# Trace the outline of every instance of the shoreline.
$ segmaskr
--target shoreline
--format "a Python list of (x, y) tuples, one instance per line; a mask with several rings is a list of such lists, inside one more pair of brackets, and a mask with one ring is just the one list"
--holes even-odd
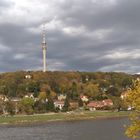
[(90, 120), (113, 119), (122, 118), (129, 117), (127, 116), (131, 113), (127, 111), (116, 112), (108, 111), (95, 111), (93, 112), (89, 111), (85, 111), (83, 112), (78, 112), (60, 113), (48, 113), (44, 114), (26, 115), (20, 115), (10, 116), (4, 117), (0, 116), (0, 126), (22, 126), (27, 125), (25, 126), (31, 125), (35, 125), (53, 122), (61, 122), (78, 121)]

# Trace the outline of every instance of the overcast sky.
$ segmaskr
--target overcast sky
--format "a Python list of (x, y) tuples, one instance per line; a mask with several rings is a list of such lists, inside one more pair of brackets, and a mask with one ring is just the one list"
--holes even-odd
[(0, 0), (0, 72), (24, 70), (41, 70), (42, 68), (41, 34), (42, 24), (46, 23), (47, 54), (47, 70), (64, 70), (87, 71), (113, 71), (131, 73), (140, 73), (140, 0)]

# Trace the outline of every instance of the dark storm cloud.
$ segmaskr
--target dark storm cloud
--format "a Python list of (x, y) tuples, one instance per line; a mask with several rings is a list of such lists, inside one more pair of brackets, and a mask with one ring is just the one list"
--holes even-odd
[(38, 65), (40, 60), (39, 60), (41, 55), (40, 48), (40, 39), (39, 35), (36, 35), (29, 32), (23, 27), (11, 24), (2, 24), (4, 25), (0, 25), (0, 42), (3, 46), (6, 46), (6, 50), (5, 49), (5, 47), (1, 48), (1, 45), (0, 48), (1, 50), (5, 50), (4, 52), (2, 51), (0, 52), (1, 58), (1, 71), (9, 71), (20, 70), (25, 69), (23, 70), (30, 69), (31, 65), (33, 67), (35, 67), (38, 62)]
[[(50, 17), (47, 20), (49, 25), (53, 20), (56, 27), (50, 28), (48, 26), (47, 33), (47, 46), (48, 44), (47, 56), (48, 70), (74, 70), (97, 71), (121, 71), (125, 72), (134, 73), (140, 72), (139, 60), (140, 58), (140, 27), (139, 29), (140, 21), (140, 15), (139, 17), (140, 9), (140, 1), (136, 0), (131, 1), (127, 0), (116, 0), (112, 1), (108, 0), (103, 0), (99, 1), (93, 0), (74, 0), (56, 1), (54, 0), (50, 5), (50, 9), (56, 9), (49, 15), (45, 15), (38, 14), (43, 18), (39, 18), (28, 24), (23, 24), (22, 16), (14, 18), (19, 22), (8, 21), (0, 24), (0, 49), (4, 51), (0, 53), (0, 58), (1, 62), (0, 66), (1, 70), (0, 71), (11, 71), (23, 69), (37, 69), (41, 68), (42, 64), (42, 54), (40, 46), (41, 44), (41, 37), (38, 27), (44, 20), (43, 17)], [(14, 2), (5, 3), (5, 1), (1, 1), (0, 5), (6, 8), (10, 5), (6, 5)], [(26, 16), (26, 21), (30, 20), (31, 21), (30, 17)], [(48, 2), (47, 4), (45, 3), (41, 6), (48, 5), (52, 2)], [(32, 28), (38, 32), (27, 30)], [(23, 10), (26, 9), (25, 14), (28, 10), (24, 5)], [(33, 7), (29, 8), (30, 12), (34, 10), (31, 8)], [(6, 53), (10, 54), (5, 58)], [(39, 13), (41, 9), (38, 9), (38, 13)], [(38, 15), (34, 15), (33, 19)], [(21, 21), (16, 19), (21, 19), (22, 23)]]
[[(125, 1), (117, 1), (117, 3), (112, 6), (97, 5), (91, 4), (91, 1), (88, 1), (90, 6), (88, 6), (88, 10), (89, 11), (85, 10), (86, 5), (80, 5), (79, 12), (72, 10), (71, 9), (67, 15), (67, 13), (62, 15), (66, 22), (69, 26), (76, 26), (83, 25), (89, 29), (89, 32), (92, 31), (103, 29), (108, 29), (112, 30), (111, 32), (101, 44), (99, 39), (95, 41), (91, 40), (89, 41), (93, 43), (93, 45), (91, 46), (85, 46), (85, 54), (87, 50), (93, 54), (92, 61), (89, 57), (87, 60), (84, 57), (85, 63), (83, 63), (82, 54), (81, 57), (81, 61), (76, 59), (76, 61), (71, 61), (79, 70), (82, 66), (84, 69), (91, 70), (104, 70), (104, 66), (108, 72), (109, 70), (113, 71), (117, 69), (113, 66), (116, 66), (120, 64), (121, 68), (118, 66), (117, 72), (120, 68), (120, 71), (134, 72), (138, 72), (140, 67), (138, 67), (139, 60), (139, 59), (135, 60), (135, 64), (132, 59), (123, 59), (119, 60), (116, 58), (112, 63), (112, 60), (105, 58), (100, 60), (100, 58), (100, 56), (103, 56), (103, 53), (108, 53), (108, 51), (116, 49), (115, 51), (119, 51), (119, 49), (123, 49), (131, 52), (132, 50), (136, 49), (140, 49), (139, 47), (140, 41), (139, 42), (140, 34), (139, 30), (140, 31), (139, 27), (140, 23), (140, 17), (138, 13), (140, 12), (139, 5), (140, 7), (140, 1), (135, 0), (133, 1), (123, 0)], [(134, 69), (128, 69), (128, 65), (129, 63), (129, 67), (134, 65)], [(97, 53), (98, 55), (99, 56), (94, 55)], [(97, 56), (99, 60), (96, 60)], [(108, 69), (106, 68), (108, 65)], [(136, 65), (137, 67), (135, 70)], [(95, 58), (96, 61), (94, 61)], [(127, 65), (124, 64), (127, 63)]]
[(10, 47), (17, 50), (19, 49), (23, 49), (24, 52), (24, 49), (30, 49), (25, 45), (29, 45), (35, 43), (33, 44), (39, 45), (36, 43), (39, 43), (39, 39), (41, 38), (38, 37), (39, 35), (34, 34), (27, 31), (26, 27), (22, 26), (14, 25), (15, 24), (11, 24), (7, 23), (9, 24), (1, 24), (0, 27), (0, 32), (1, 30), (0, 34), (1, 40), (6, 46), (12, 46)]
[[(93, 29), (95, 30), (105, 28), (105, 29), (109, 28), (118, 27), (131, 28), (129, 27), (134, 28), (138, 27), (140, 23), (140, 19), (139, 12), (140, 1), (136, 0), (131, 1), (127, 0), (116, 0), (116, 4), (112, 5), (109, 5), (107, 1), (104, 4), (102, 3), (97, 4), (92, 2), (91, 0), (87, 0), (89, 1), (84, 1), (77, 3), (73, 1), (70, 5), (69, 3), (69, 9), (68, 6), (64, 7), (63, 5), (63, 11), (60, 15), (59, 17), (66, 21), (67, 24), (77, 26), (82, 25), (80, 24), (84, 25), (90, 29), (90, 30)], [(73, 5), (76, 4), (78, 5)], [(66, 11), (68, 12), (63, 12)]]

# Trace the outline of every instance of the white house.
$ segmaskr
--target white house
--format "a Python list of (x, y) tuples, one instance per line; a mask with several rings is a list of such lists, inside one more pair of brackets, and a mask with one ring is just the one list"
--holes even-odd
[(61, 94), (57, 96), (58, 100), (61, 101), (66, 99), (66, 95), (65, 94)]
[(83, 95), (80, 96), (80, 97), (83, 102), (88, 102), (89, 100), (87, 96)]
[(64, 101), (60, 101), (56, 100), (58, 101), (54, 101), (54, 104), (55, 108), (60, 108), (58, 109), (62, 110), (64, 105)]

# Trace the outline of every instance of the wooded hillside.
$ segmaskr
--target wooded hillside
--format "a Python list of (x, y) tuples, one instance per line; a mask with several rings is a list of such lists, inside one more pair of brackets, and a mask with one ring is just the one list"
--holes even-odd
[(40, 71), (20, 71), (18, 72), (13, 72), (0, 74), (0, 94), (2, 94), (6, 95), (10, 97), (22, 97), (28, 93), (34, 93), (34, 96), (38, 96), (40, 92), (45, 92), (49, 95), (51, 95), (54, 99), (57, 94), (65, 94), (69, 95), (72, 99), (77, 99), (79, 95), (83, 94), (89, 96), (89, 97), (94, 99), (95, 98), (100, 100), (100, 99), (105, 97), (105, 95), (120, 96), (121, 92), (131, 85), (133, 80), (136, 76), (123, 73), (108, 72), (57, 72), (59, 71), (52, 72), (48, 72), (44, 73)]

